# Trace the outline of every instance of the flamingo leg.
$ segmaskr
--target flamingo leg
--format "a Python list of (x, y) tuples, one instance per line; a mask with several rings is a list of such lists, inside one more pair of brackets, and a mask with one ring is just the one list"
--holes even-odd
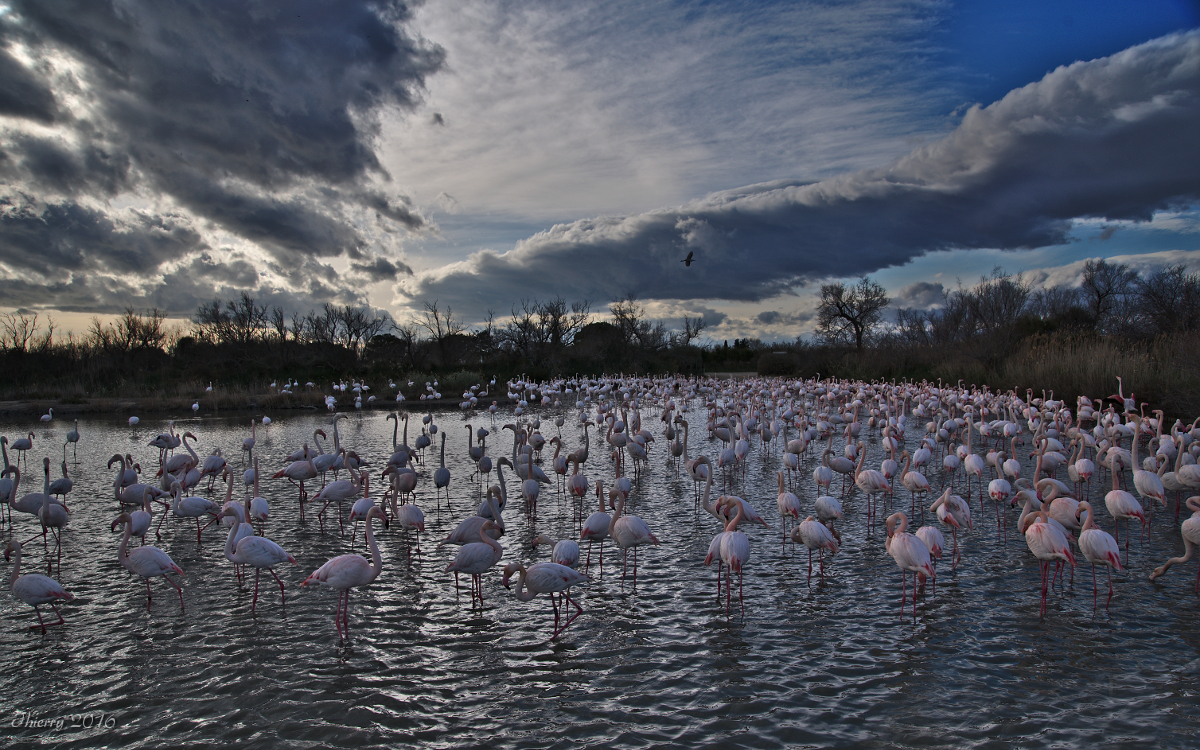
[(1095, 565), (1094, 563), (1090, 566), (1092, 567), (1093, 581), (1094, 611), (1098, 606), (1098, 595), (1096, 578), (1095, 571)]
[(149, 609), (151, 605), (152, 600), (152, 596), (150, 583), (149, 578), (145, 579), (147, 590), (147, 608)]
[(1111, 566), (1106, 566), (1107, 577), (1108, 579), (1109, 593), (1108, 598), (1106, 601), (1106, 611), (1108, 610), (1111, 600), (1113, 596), (1113, 591), (1111, 577)]
[(259, 591), (259, 582), (261, 570), (256, 569), (255, 584), (254, 593), (252, 601), (252, 612), (255, 611), (256, 604), (257, 598)]
[(164, 574), (163, 577), (166, 580), (176, 589), (179, 596), (180, 601), (181, 605), (181, 612), (185, 611), (184, 610), (184, 602), (182, 596), (182, 588), (174, 581), (170, 578)]
[(36, 629), (40, 628), (43, 634), (46, 632), (46, 626), (41, 617), (40, 612), (39, 605), (35, 605), (35, 614), (38, 620), (38, 625), (32, 625), (28, 627), (31, 629)]

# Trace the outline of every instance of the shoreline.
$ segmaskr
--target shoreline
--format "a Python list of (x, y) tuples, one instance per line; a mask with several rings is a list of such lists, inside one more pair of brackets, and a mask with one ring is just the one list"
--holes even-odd
[[(153, 396), (126, 398), (100, 397), (84, 399), (19, 399), (0, 401), (0, 417), (18, 417), (27, 416), (38, 418), (52, 408), (54, 412), (54, 421), (88, 415), (155, 417), (192, 413), (192, 403), (200, 404), (200, 413), (215, 415), (223, 412), (238, 413), (296, 410), (326, 410), (324, 399), (326, 394), (316, 392), (301, 394), (220, 394), (214, 399), (211, 395), (201, 399), (192, 398)], [(406, 399), (402, 402), (378, 399), (373, 402), (364, 402), (360, 410), (385, 411), (457, 408), (462, 400), (444, 397), (436, 400)], [(507, 406), (510, 400), (502, 394), (500, 398), (489, 398), (486, 402), (481, 400), (475, 411), (486, 410), (493, 400), (500, 406)], [(339, 399), (338, 412), (356, 411), (352, 399)]]

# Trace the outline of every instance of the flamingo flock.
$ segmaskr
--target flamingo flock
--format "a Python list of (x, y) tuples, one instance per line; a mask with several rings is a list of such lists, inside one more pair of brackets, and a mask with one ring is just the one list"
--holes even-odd
[[(510, 481), (518, 510), (535, 532), (533, 546), (551, 547), (550, 562), (507, 561), (500, 581), (521, 603), (548, 594), (554, 619), (551, 638), (557, 638), (585, 612), (574, 589), (604, 577), (604, 544), (621, 549), (620, 587), (636, 596), (640, 566), (653, 565), (654, 557), (638, 550), (680, 541), (657, 533), (631, 507), (663, 502), (640, 491), (645, 472), (663, 470), (693, 481), (693, 501), (672, 512), (720, 524), (702, 564), (717, 562), (717, 593), (729, 615), (736, 573), (740, 615), (745, 617), (744, 571), (768, 553), (749, 528), (772, 525), (754, 506), (767, 500), (746, 495), (751, 463), (773, 464), (784, 558), (800, 544), (808, 551), (806, 585), (813, 586), (813, 552), (817, 553), (819, 587), (826, 579), (826, 559), (844, 555), (841, 524), (853, 516), (865, 521), (866, 544), (890, 556), (902, 575), (901, 613), (909, 611), (908, 574), (913, 574), (911, 616), (945, 553), (952, 571), (965, 564), (959, 535), (988, 538), (1007, 550), (1009, 526), (1021, 535), (1040, 572), (1038, 612), (1047, 617), (1049, 598), (1065, 572), (1083, 560), (1093, 565), (1093, 609), (1100, 609), (1096, 565), (1105, 568), (1108, 608), (1115, 594), (1113, 575), (1131, 568), (1131, 521), (1138, 520), (1141, 544), (1153, 530), (1154, 508), (1192, 511), (1180, 526), (1184, 554), (1166, 561), (1148, 577), (1156, 583), (1172, 566), (1193, 560), (1200, 533), (1200, 421), (1167, 425), (1163, 415), (1121, 397), (1067, 404), (1048, 395), (939, 384), (770, 379), (729, 381), (665, 378), (606, 378), (508, 383), (518, 420), (490, 429), (467, 424), (471, 476), (454, 479), (446, 462), (447, 434), (428, 413), (409, 448), (409, 414), (393, 412), (391, 455), (377, 457), (382, 496), (372, 497), (373, 461), (342, 445), (337, 412), (331, 418), (332, 452), (325, 452), (326, 429), (318, 429), (268, 477), (295, 485), (295, 500), (274, 509), (260, 491), (260, 461), (271, 462), (254, 419), (241, 447), (246, 493), (234, 500), (235, 476), (220, 447), (201, 458), (193, 431), (176, 432), (174, 423), (147, 444), (158, 452), (154, 477), (128, 454), (112, 456), (114, 501), (117, 563), (146, 582), (146, 607), (153, 606), (152, 579), (164, 578), (184, 605), (184, 571), (160, 548), (145, 543), (151, 528), (158, 542), (171, 518), (194, 520), (198, 546), (209, 527), (228, 528), (224, 551), (240, 582), (247, 565), (256, 569), (251, 611), (256, 609), (262, 571), (274, 577), (286, 605), (286, 585), (274, 567), (299, 562), (264, 533), (267, 521), (306, 523), (305, 505), (318, 502), (318, 531), (355, 542), (361, 522), (370, 559), (349, 551), (318, 565), (300, 585), (338, 590), (335, 625), (339, 638), (349, 638), (349, 592), (375, 583), (385, 571), (376, 532), (402, 532), (418, 556), (426, 514), (415, 502), (423, 487), (433, 484), (439, 508), (467, 494), (473, 509), (437, 546), (459, 546), (440, 572), (470, 577), (470, 607), (484, 607), (485, 579), (504, 560)], [(43, 458), (42, 492), (20, 494), (21, 465), (38, 438), (33, 431), (12, 442), (4, 437), (0, 500), (8, 513), (6, 559), (12, 557), (10, 588), (15, 598), (33, 607), (41, 630), (66, 623), (58, 606), (73, 599), (51, 576), (20, 571), (29, 543), (41, 535), (51, 575), (70, 537), (71, 512), (63, 500), (75, 490), (65, 459), (65, 446), (79, 444), (78, 421), (63, 446), (62, 476), (50, 482), (51, 458)], [(536, 533), (550, 496), (570, 506), (570, 536)], [(565, 446), (562, 429), (573, 405), (583, 441), (573, 451)], [(1109, 484), (1101, 518), (1091, 497), (1093, 478)], [(878, 468), (868, 467), (868, 441), (873, 437), (886, 454)], [(717, 459), (689, 452), (703, 429)], [(554, 435), (546, 437), (537, 406), (555, 414)], [(644, 412), (656, 414), (665, 448), (642, 420)], [(541, 466), (547, 446), (553, 446), (553, 483)], [(226, 483), (224, 504), (207, 497), (218, 480)], [(424, 451), (438, 447), (438, 466), (426, 468)], [(1022, 445), (1029, 445), (1030, 475), (1017, 459)], [(40, 606), (51, 605), (59, 620), (45, 623)], [(590, 427), (596, 427), (602, 451), (591, 452)], [(461, 405), (470, 419), (479, 400), (466, 398)], [(35, 533), (25, 541), (16, 537), (20, 526)], [(1119, 526), (1126, 524), (1123, 562)]]

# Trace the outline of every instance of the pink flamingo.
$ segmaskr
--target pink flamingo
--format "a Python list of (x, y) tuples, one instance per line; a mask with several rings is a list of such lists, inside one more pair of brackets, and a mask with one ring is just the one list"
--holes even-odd
[(454, 572), (457, 596), (458, 588), (458, 576), (460, 572), (473, 576), (471, 593), (473, 606), (477, 595), (481, 607), (483, 603), (481, 575), (494, 566), (502, 557), (504, 548), (487, 534), (488, 530), (494, 526), (494, 522), (489, 519), (484, 522), (480, 530), (479, 537), (481, 541), (463, 545), (454, 559), (447, 566), (444, 572)]
[(1107, 610), (1113, 594), (1111, 575), (1112, 569), (1123, 570), (1119, 558), (1119, 550), (1114, 537), (1101, 529), (1094, 523), (1094, 512), (1090, 503), (1082, 500), (1078, 505), (1077, 513), (1086, 514), (1078, 540), (1079, 548), (1092, 567), (1093, 579), (1094, 609), (1098, 606), (1095, 572), (1095, 564), (1105, 565), (1108, 577), (1109, 595), (1105, 605)]
[[(741, 503), (736, 503), (737, 510), (725, 527), (725, 532), (721, 538), (719, 552), (722, 562), (729, 568), (726, 583), (726, 615), (730, 606), (732, 574), (736, 572), (739, 577), (739, 601), (743, 618), (744, 616), (744, 599), (742, 589), (742, 569), (751, 552), (748, 539), (744, 533), (737, 530), (737, 526), (745, 517), (745, 506)], [(729, 497), (723, 500), (731, 512), (735, 503), (735, 498)], [(646, 527), (644, 533), (658, 545), (658, 542)], [(636, 582), (636, 555), (635, 557), (635, 584)]]
[(1020, 529), (1024, 535), (1029, 549), (1039, 561), (1041, 572), (1041, 592), (1040, 615), (1045, 615), (1048, 588), (1052, 581), (1049, 574), (1049, 562), (1054, 561), (1057, 569), (1064, 562), (1068, 562), (1074, 567), (1076, 561), (1065, 535), (1049, 522), (1049, 515), (1043, 510), (1028, 515), (1024, 521), (1024, 527)]
[[(335, 622), (340, 638), (348, 638), (348, 599), (351, 588), (367, 586), (376, 579), (382, 570), (382, 557), (373, 535), (372, 518), (383, 517), (383, 511), (376, 506), (368, 512), (365, 521), (365, 536), (372, 555), (371, 563), (358, 554), (346, 554), (331, 559), (307, 577), (301, 584), (304, 588), (310, 584), (325, 585), (340, 591)], [(387, 522), (385, 517), (384, 524), (386, 529)]]
[(273, 479), (286, 478), (294, 484), (298, 483), (299, 490), (298, 501), (299, 499), (301, 521), (304, 521), (304, 503), (306, 499), (306, 494), (304, 488), (304, 482), (316, 478), (318, 472), (312, 460), (313, 456), (309, 452), (307, 441), (303, 446), (304, 458), (295, 461), (272, 476)]
[(839, 547), (838, 543), (829, 529), (822, 523), (816, 520), (812, 516), (808, 516), (805, 520), (792, 529), (791, 536), (793, 542), (799, 541), (808, 548), (809, 561), (808, 566), (808, 581), (811, 582), (811, 556), (813, 550), (818, 550), (821, 580), (823, 581), (823, 552), (827, 549), (833, 554), (837, 554)]
[(112, 522), (111, 529), (115, 530), (118, 525), (124, 524), (124, 534), (118, 550), (118, 562), (131, 572), (144, 578), (147, 586), (147, 606), (148, 610), (152, 601), (150, 578), (161, 576), (177, 590), (181, 605), (181, 612), (185, 611), (181, 587), (166, 574), (173, 572), (181, 576), (185, 573), (163, 550), (153, 546), (142, 546), (127, 550), (132, 531), (132, 521), (129, 514), (123, 512)]
[[(588, 576), (567, 566), (551, 562), (534, 563), (527, 568), (522, 563), (511, 563), (505, 566), (502, 584), (506, 589), (510, 587), (511, 574), (518, 573), (518, 580), (514, 598), (520, 601), (530, 601), (539, 593), (549, 594), (554, 614), (554, 626), (551, 641), (564, 631), (584, 611), (577, 603), (569, 597), (569, 587), (588, 581)], [(554, 594), (558, 594), (563, 604), (563, 616), (567, 614), (566, 604), (574, 605), (577, 611), (572, 615), (559, 628), (560, 616), (559, 606)]]
[(918, 577), (925, 577), (936, 581), (936, 572), (932, 564), (929, 550), (919, 538), (907, 532), (908, 520), (904, 512), (897, 512), (886, 518), (887, 538), (885, 545), (887, 550), (891, 555), (902, 572), (902, 597), (901, 614), (903, 614), (907, 593), (906, 583), (907, 573), (911, 571), (914, 575), (913, 617), (915, 623), (916, 611), (917, 581)]
[(259, 588), (259, 580), (262, 569), (266, 569), (275, 579), (281, 588), (281, 604), (285, 604), (284, 584), (273, 570), (273, 566), (286, 562), (297, 564), (295, 559), (279, 545), (271, 540), (261, 536), (248, 536), (237, 541), (235, 549), (226, 556), (237, 565), (250, 565), (256, 568), (255, 589), (252, 604), (252, 613), (255, 609)]
[(1126, 565), (1128, 564), (1129, 546), (1129, 520), (1133, 518), (1140, 520), (1144, 527), (1146, 523), (1146, 516), (1140, 504), (1131, 493), (1118, 488), (1118, 480), (1121, 472), (1117, 469), (1116, 457), (1111, 450), (1109, 456), (1110, 470), (1113, 480), (1113, 489), (1105, 495), (1105, 506), (1114, 520), (1115, 537), (1119, 545), (1119, 519), (1127, 520)]
[[(625, 498), (617, 496), (615, 505), (610, 492), (610, 506), (616, 511), (611, 520), (608, 533), (613, 540), (623, 551), (623, 564), (622, 587), (626, 576), (628, 550), (631, 546), (634, 550), (633, 579), (632, 583), (636, 588), (637, 558), (637, 548), (644, 544), (651, 543), (658, 546), (659, 541), (651, 532), (647, 524), (638, 516), (624, 516)], [(739, 502), (739, 509), (744, 513), (744, 509)]]
[[(15, 555), (14, 566), (10, 579), (10, 588), (14, 597), (33, 607), (38, 619), (38, 625), (30, 625), (30, 629), (40, 628), (45, 634), (47, 626), (54, 626), (66, 623), (55, 603), (56, 601), (72, 601), (74, 596), (62, 588), (58, 582), (47, 576), (39, 574), (20, 575), (21, 553), (22, 546), (20, 541), (13, 539), (8, 542), (4, 555), (7, 562), (11, 555)], [(58, 621), (47, 624), (42, 620), (39, 607), (43, 604), (49, 604), (59, 617)]]
[[(1189, 561), (1192, 557), (1196, 546), (1200, 545), (1200, 495), (1187, 498), (1186, 507), (1194, 512), (1190, 518), (1185, 519), (1181, 525), (1181, 533), (1186, 553), (1180, 557), (1172, 558), (1151, 573), (1150, 580), (1152, 581), (1165, 574), (1170, 567), (1175, 564)], [(1198, 571), (1195, 589), (1196, 593), (1200, 594), (1200, 569)]]
[(592, 544), (598, 541), (600, 545), (600, 574), (602, 578), (603, 543), (605, 539), (609, 537), (609, 531), (612, 519), (605, 510), (602, 480), (596, 480), (596, 489), (599, 505), (599, 511), (590, 515), (584, 522), (581, 535), (579, 541), (588, 541), (589, 547), (585, 565), (585, 573), (590, 567), (590, 555)]

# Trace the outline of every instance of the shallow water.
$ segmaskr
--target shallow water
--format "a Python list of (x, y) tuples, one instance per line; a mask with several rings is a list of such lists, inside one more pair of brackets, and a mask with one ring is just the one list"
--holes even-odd
[[(659, 437), (626, 511), (642, 516), (663, 544), (639, 552), (637, 585), (621, 585), (618, 555), (606, 545), (604, 574), (574, 592), (586, 612), (556, 641), (549, 640), (553, 615), (544, 597), (521, 603), (499, 585), (499, 570), (485, 577), (483, 607), (471, 607), (466, 587), (458, 598), (445, 565), (458, 549), (435, 544), (478, 504), (461, 412), (434, 415), (447, 434), (446, 461), (452, 472), (450, 510), (436, 510), (431, 474), (438, 457), (428, 450), (417, 497), (428, 524), (420, 555), (408, 555), (411, 540), (395, 528), (377, 533), (385, 568), (373, 585), (350, 596), (350, 639), (340, 643), (333, 624), (336, 592), (299, 587), (300, 581), (328, 558), (349, 551), (349, 537), (319, 530), (313, 506), (300, 524), (294, 487), (282, 479), (261, 484), (273, 513), (265, 533), (294, 555), (299, 565), (278, 568), (289, 598), (283, 607), (274, 581), (264, 579), (256, 614), (223, 554), (225, 530), (210, 528), (198, 546), (192, 521), (174, 519), (158, 544), (184, 569), (185, 614), (173, 589), (159, 580), (147, 611), (144, 585), (116, 562), (119, 535), (108, 528), (118, 511), (106, 462), (114, 452), (131, 452), (143, 467), (157, 466), (157, 452), (145, 445), (167, 422), (147, 419), (132, 431), (123, 421), (82, 420), (77, 463), (66, 453), (74, 488), (59, 580), (77, 599), (61, 607), (68, 623), (41, 635), (29, 607), (7, 596), (0, 610), (0, 734), (6, 746), (199, 746), (218, 741), (249, 747), (399, 746), (560, 748), (582, 745), (696, 747), (728, 742), (750, 747), (1084, 747), (1149, 742), (1158, 747), (1194, 747), (1200, 726), (1200, 601), (1193, 593), (1194, 561), (1150, 584), (1149, 569), (1183, 550), (1173, 512), (1156, 512), (1149, 542), (1132, 547), (1131, 569), (1113, 576), (1117, 594), (1109, 610), (1093, 611), (1089, 565), (1083, 563), (1039, 619), (1039, 567), (1012, 526), (1018, 513), (1008, 511), (1008, 545), (999, 542), (990, 500), (982, 519), (975, 499), (975, 529), (959, 536), (963, 564), (940, 563), (936, 590), (900, 613), (900, 573), (883, 548), (881, 525), (869, 530), (859, 491), (848, 493), (841, 550), (809, 584), (805, 552), (781, 554), (775, 478), (780, 442), (763, 451), (756, 438), (739, 491), (772, 526), (745, 527), (753, 549), (744, 574), (745, 618), (716, 598), (714, 570), (701, 563), (718, 525), (693, 503), (691, 479), (666, 463), (666, 442)], [(278, 415), (257, 441), (265, 476), (329, 417), (308, 412)], [(248, 417), (206, 416), (177, 423), (198, 435), (199, 454), (221, 446), (235, 469), (236, 496), (241, 494), (241, 440), (248, 435)], [(391, 423), (376, 411), (341, 422), (342, 443), (380, 466), (391, 452)], [(0, 434), (38, 433), (21, 493), (41, 490), (41, 457), (50, 455), (55, 475), (69, 421), (47, 425), (0, 423)], [(519, 485), (510, 473), (504, 562), (547, 560), (548, 548), (530, 549), (535, 527), (520, 509)], [(571, 536), (572, 506), (549, 485), (542, 490), (536, 532)], [(586, 474), (612, 482), (613, 467), (594, 432)], [(489, 455), (511, 454), (511, 435), (482, 415), (472, 421), (492, 428)], [(807, 510), (814, 501), (813, 457), (806, 458), (796, 492)], [(41, 541), (28, 542), (22, 572), (46, 571)], [(697, 428), (689, 449), (716, 457), (721, 444)], [(582, 443), (575, 416), (568, 414), (563, 441), (572, 449)], [(876, 432), (863, 429), (870, 467), (881, 460)], [(1100, 524), (1111, 531), (1101, 489), (1092, 482)], [(21, 540), (39, 530), (35, 519), (15, 518)], [(542, 434), (554, 435), (553, 413), (543, 413)], [(421, 426), (415, 417), (409, 426), (411, 443)], [(893, 505), (909, 510), (904, 491)]]

